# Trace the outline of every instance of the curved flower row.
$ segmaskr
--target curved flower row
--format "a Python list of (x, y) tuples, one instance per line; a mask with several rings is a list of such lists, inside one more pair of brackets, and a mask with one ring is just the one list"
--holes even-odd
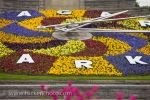
[(24, 44), (20, 43), (2, 43), (9, 48), (11, 48), (13, 50), (17, 50), (18, 51), (26, 49), (27, 50), (40, 49), (42, 49), (40, 48), (45, 49), (58, 46), (60, 45), (64, 45), (67, 41), (55, 40), (51, 40), (51, 41), (43, 43), (28, 43)]
[(18, 36), (8, 33), (7, 33), (0, 31), (0, 42), (11, 43), (23, 43), (21, 44), (30, 43), (44, 43), (49, 41), (53, 39), (49, 37), (50, 38), (46, 37), (32, 37)]
[(0, 13), (0, 18), (6, 18), (4, 19), (14, 20), (21, 21), (25, 19), (36, 17), (42, 16), (42, 13), (41, 15), (38, 11), (32, 10), (27, 11), (33, 16), (27, 16), (17, 17), (19, 13), (20, 15), (21, 11), (16, 12), (18, 11), (6, 12), (5, 12), (1, 14)]
[(105, 55), (107, 56), (111, 56), (109, 55), (113, 56), (122, 54), (130, 50), (131, 50), (131, 46), (126, 43), (119, 40), (108, 37), (93, 37), (93, 40), (99, 41), (105, 44), (108, 48), (108, 49)]
[(6, 56), (14, 52), (14, 51), (8, 48), (0, 42), (0, 57)]
[(115, 33), (111, 33), (107, 32), (109, 33), (94, 33), (92, 34), (96, 37), (102, 36), (100, 37), (106, 37), (113, 38), (113, 39), (122, 41), (128, 44), (133, 48), (131, 49), (137, 49), (142, 47), (146, 45), (147, 43), (148, 42), (144, 39), (138, 37), (132, 36), (128, 35), (130, 34)]
[(50, 18), (44, 18), (41, 22), (42, 25), (46, 26), (47, 25), (51, 25), (60, 24), (68, 18), (71, 18), (69, 17), (52, 17)]
[(11, 20), (7, 20), (2, 18), (0, 18), (0, 28), (2, 28), (12, 23), (12, 21)]
[[(118, 71), (115, 67), (102, 57), (69, 57), (71, 56), (67, 57), (63, 56), (61, 57), (60, 57), (54, 62), (53, 66), (49, 69), (48, 74), (63, 75), (63, 74), (65, 75), (69, 75), (67, 74), (72, 75), (100, 75), (115, 76), (121, 76), (122, 74), (122, 73)], [(91, 66), (94, 67), (89, 69), (85, 68), (79, 68), (81, 69), (76, 68), (75, 63), (74, 61), (76, 60), (89, 60), (93, 62)]]
[(139, 20), (142, 20), (142, 18), (137, 18), (135, 19), (130, 19), (119, 21), (118, 20), (118, 24), (120, 24), (129, 29), (142, 30), (150, 30), (150, 28), (148, 27), (144, 28), (146, 27), (141, 27), (140, 22), (139, 24)]
[(11, 24), (3, 28), (2, 31), (13, 34), (21, 36), (32, 37), (40, 37), (41, 36), (46, 37), (51, 36), (51, 34), (47, 32), (41, 32), (30, 30), (27, 29), (19, 25), (17, 24), (19, 23), (14, 23), (12, 24)]
[(73, 53), (79, 52), (85, 49), (85, 45), (84, 42), (77, 40), (72, 40), (68, 41), (65, 45), (62, 46), (59, 46), (51, 48), (37, 50), (33, 50), (34, 53), (46, 54), (47, 55), (56, 56), (69, 55)]
[(95, 56), (101, 56), (106, 53), (108, 48), (107, 47), (105, 44), (99, 41), (91, 40), (85, 40), (84, 42), (86, 46), (87, 47), (83, 50), (79, 52), (73, 54), (70, 56), (90, 56), (95, 57), (93, 56), (97, 57)]

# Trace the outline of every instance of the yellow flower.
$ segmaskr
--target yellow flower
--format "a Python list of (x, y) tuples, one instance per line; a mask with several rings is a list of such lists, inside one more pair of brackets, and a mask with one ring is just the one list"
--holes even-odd
[(150, 55), (150, 44), (149, 44), (144, 47), (138, 50), (140, 52), (145, 54), (146, 55)]
[(52, 17), (56, 16), (57, 13), (56, 10), (50, 10), (46, 9), (48, 10), (40, 10), (40, 13), (44, 14), (46, 17)]
[(0, 31), (0, 42), (16, 43), (23, 43), (21, 44), (30, 43), (44, 43), (49, 41), (53, 39), (52, 38), (42, 37), (31, 37), (19, 36), (8, 33), (7, 33)]
[(72, 13), (73, 17), (83, 17), (83, 15), (84, 15), (86, 10), (73, 10)]
[(150, 28), (148, 26), (147, 28), (141, 27), (140, 22), (139, 24), (139, 20), (143, 20), (143, 18), (138, 18), (134, 19), (130, 19), (119, 21), (117, 23), (122, 25), (127, 28), (131, 29), (140, 30), (150, 30)]
[(12, 21), (11, 20), (7, 20), (2, 18), (0, 18), (0, 28), (2, 28), (12, 23)]
[(108, 48), (108, 49), (105, 55), (107, 56), (111, 56), (109, 55), (113, 56), (117, 55), (122, 54), (130, 50), (131, 50), (131, 46), (126, 43), (119, 40), (108, 37), (93, 37), (93, 40), (99, 41), (105, 44)]
[(33, 50), (34, 53), (46, 54), (47, 55), (56, 56), (69, 55), (73, 53), (80, 52), (82, 50), (84, 50), (85, 46), (84, 42), (83, 42), (79, 40), (72, 40), (68, 41), (65, 45), (61, 46), (59, 46), (51, 48), (37, 50)]
[(14, 51), (8, 48), (0, 42), (0, 57), (2, 57), (10, 54), (14, 52)]
[(43, 17), (35, 17), (37, 18), (33, 18), (29, 19), (19, 22), (19, 25), (31, 30), (38, 31), (49, 32), (53, 32), (53, 29), (52, 28), (40, 29), (39, 30), (38, 26), (41, 26), (41, 22), (43, 19)]
[[(48, 74), (52, 74), (61, 75), (59, 74), (64, 75), (62, 74), (66, 75), (68, 74), (77, 75), (106, 75), (117, 76), (121, 76), (122, 74), (123, 73), (119, 72), (120, 71), (115, 68), (115, 67), (102, 57), (74, 57), (68, 56), (70, 57), (63, 56), (61, 57), (60, 57), (56, 60), (58, 61), (55, 61), (53, 65), (48, 72)], [(76, 68), (75, 64), (75, 60), (89, 60), (93, 62), (91, 66), (94, 67), (89, 69), (85, 68)]]

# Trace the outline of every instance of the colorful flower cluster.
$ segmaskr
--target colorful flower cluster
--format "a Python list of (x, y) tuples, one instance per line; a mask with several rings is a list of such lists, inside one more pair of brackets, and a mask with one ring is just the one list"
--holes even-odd
[(17, 12), (15, 11), (9, 12), (5, 12), (1, 14), (0, 13), (0, 18), (9, 19), (10, 20), (21, 21), (25, 19), (36, 17), (42, 16), (43, 15), (38, 12), (39, 11), (32, 10), (27, 11), (33, 16), (26, 16), (18, 17), (18, 16), (21, 12), (22, 11)]
[[(18, 52), (16, 52), (8, 56), (1, 58), (0, 59), (0, 67), (1, 71), (9, 73), (13, 73), (26, 74), (42, 74), (42, 75), (47, 73), (47, 70), (51, 69), (50, 68), (53, 64), (53, 63), (56, 59), (55, 57), (47, 56), (46, 55), (34, 54), (30, 52), (26, 52), (20, 51)], [(30, 54), (31, 57), (32, 55), (32, 59), (33, 59), (35, 63), (25, 63), (25, 62), (21, 64), (17, 63), (16, 63), (22, 55), (23, 54)]]
[[(115, 56), (109, 56), (105, 58), (112, 64), (120, 71), (122, 72), (124, 76), (135, 75), (149, 75), (150, 73), (150, 66), (149, 68), (150, 60), (149, 61), (150, 57), (149, 55), (145, 55), (135, 51), (136, 50), (132, 50), (129, 52), (121, 55)], [(125, 56), (129, 56), (128, 55), (132, 57), (141, 56), (142, 56), (142, 59), (141, 60), (149, 64), (143, 64), (145, 65), (141, 64), (137, 63), (138, 64), (130, 64), (129, 62), (125, 57)]]
[(118, 24), (120, 24), (127, 28), (128, 29), (141, 30), (150, 30), (150, 28), (148, 27), (141, 27), (140, 22), (139, 24), (139, 20), (142, 20), (142, 18), (138, 18), (134, 19), (130, 19), (126, 20), (118, 21)]
[(77, 40), (72, 40), (68, 41), (65, 45), (61, 46), (59, 46), (51, 48), (36, 50), (32, 51), (35, 53), (37, 53), (44, 54), (53, 56), (57, 56), (70, 55), (70, 54), (82, 51), (84, 48), (85, 50), (85, 46), (84, 42)]
[(29, 19), (19, 22), (19, 25), (26, 28), (30, 30), (39, 31), (47, 32), (51, 32), (54, 31), (50, 28), (47, 28), (43, 30), (44, 29), (40, 29), (37, 27), (41, 26), (42, 22), (44, 18), (42, 17), (35, 17), (37, 18), (33, 18)]
[(142, 47), (147, 44), (147, 41), (145, 39), (134, 36), (128, 35), (130, 34), (116, 33), (108, 33), (110, 32), (105, 33), (101, 33), (97, 32), (99, 33), (94, 33), (92, 34), (96, 37), (107, 37), (112, 38), (116, 40), (119, 40), (126, 43), (132, 47), (132, 49), (137, 49)]
[[(122, 73), (118, 71), (115, 67), (102, 57), (69, 57), (71, 56), (67, 57), (64, 56), (60, 57), (57, 59), (58, 60), (54, 62), (53, 67), (52, 66), (48, 73), (50, 74), (63, 75), (69, 74), (70, 75), (104, 75), (113, 76), (113, 75), (117, 76), (121, 76), (122, 74)], [(92, 67), (94, 67), (89, 69), (85, 68), (76, 68), (75, 64), (75, 60), (89, 60), (93, 62)]]
[[(93, 95), (98, 94), (95, 92), (99, 92), (100, 94), (101, 90), (101, 86), (97, 86), (93, 85), (91, 89), (88, 90), (84, 88), (82, 89), (79, 87), (73, 85), (72, 81), (68, 81), (67, 86), (66, 84), (63, 88), (59, 89), (55, 89), (57, 90), (51, 88), (50, 86), (49, 88), (47, 84), (41, 84), (40, 86), (40, 90), (47, 96), (45, 97), (49, 97), (54, 100), (59, 100), (60, 98), (64, 100), (70, 100), (75, 98), (79, 100), (84, 100), (99, 99), (101, 98)], [(116, 94), (116, 100), (123, 100), (125, 95), (125, 93), (120, 91), (117, 91), (113, 94)], [(136, 100), (137, 96), (137, 95), (134, 94), (132, 95), (133, 94), (129, 95), (129, 100)], [(70, 94), (65, 96), (61, 94), (67, 94), (65, 93)], [(60, 94), (62, 95), (58, 95), (58, 93)]]
[(28, 43), (44, 43), (49, 41), (53, 39), (49, 37), (29, 37), (21, 36), (13, 35), (13, 34), (0, 31), (0, 42), (9, 43), (19, 43), (23, 44)]
[(108, 56), (113, 56), (123, 54), (128, 51), (131, 50), (130, 44), (129, 46), (127, 43), (126, 43), (119, 40), (107, 37), (93, 37), (93, 39), (101, 42), (105, 44), (108, 48), (108, 49), (105, 55)]
[(14, 23), (12, 24), (11, 24), (3, 28), (2, 31), (7, 32), (5, 33), (10, 33), (21, 36), (32, 37), (40, 37), (41, 36), (46, 37), (51, 36), (51, 34), (46, 32), (39, 32), (31, 30), (29, 30), (19, 25), (17, 24), (19, 23)]
[(83, 50), (79, 52), (77, 52), (71, 55), (74, 56), (92, 56), (93, 57), (100, 56), (106, 53), (108, 49), (106, 45), (99, 41), (89, 40), (85, 40), (84, 43), (85, 41), (86, 48)]
[(56, 10), (42, 10), (39, 12), (45, 15), (45, 17), (49, 17), (47, 18), (52, 17), (74, 17), (72, 18), (77, 17), (83, 17), (85, 12), (85, 10), (71, 10), (71, 14), (67, 15), (62, 15), (58, 14)]

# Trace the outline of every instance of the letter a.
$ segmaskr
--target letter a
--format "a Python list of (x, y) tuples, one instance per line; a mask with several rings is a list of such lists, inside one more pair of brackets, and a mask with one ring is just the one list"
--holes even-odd
[(30, 63), (34, 63), (34, 62), (30, 55), (28, 54), (23, 54), (17, 62), (18, 64), (21, 63), (26, 62)]
[(17, 17), (21, 17), (25, 16), (30, 17), (32, 15), (27, 11), (23, 11), (17, 15)]
[(91, 63), (92, 65), (92, 62), (88, 60), (75, 60), (75, 62), (76, 68), (80, 68), (84, 67), (88, 68), (92, 68)]

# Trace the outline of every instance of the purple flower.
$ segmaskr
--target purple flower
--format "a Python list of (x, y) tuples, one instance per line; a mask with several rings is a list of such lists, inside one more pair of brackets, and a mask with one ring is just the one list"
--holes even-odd
[[(133, 50), (129, 52), (128, 53), (117, 56), (112, 56), (106, 57), (107, 60), (115, 66), (116, 66), (119, 71), (120, 71), (125, 75), (141, 75), (150, 74), (150, 56), (145, 55), (137, 52), (134, 50)], [(142, 56), (143, 58), (141, 60), (149, 64), (146, 65), (138, 64), (130, 64), (129, 61), (124, 57), (126, 56), (132, 56), (134, 58), (136, 56)]]
[(9, 33), (21, 36), (34, 37), (43, 36), (44, 37), (48, 37), (52, 35), (50, 33), (42, 32), (35, 31), (27, 29), (21, 26), (16, 23), (12, 23), (14, 24), (11, 24), (1, 29), (3, 31), (7, 33)]
[(21, 21), (25, 19), (30, 18), (42, 16), (42, 14), (41, 14), (37, 11), (31, 10), (27, 11), (32, 15), (30, 16), (17, 17), (17, 15), (21, 13), (21, 11), (17, 12), (18, 11), (14, 12), (16, 11), (10, 12), (5, 12), (1, 14), (0, 13), (0, 18), (6, 18), (4, 19), (14, 20)]
[(119, 33), (106, 33), (98, 32), (100, 33), (96, 32), (98, 33), (91, 33), (95, 36), (100, 36), (111, 37), (117, 39), (118, 39), (127, 43), (134, 49), (140, 48), (147, 44), (149, 42), (145, 40), (137, 37), (128, 35), (124, 33), (125, 34)]

